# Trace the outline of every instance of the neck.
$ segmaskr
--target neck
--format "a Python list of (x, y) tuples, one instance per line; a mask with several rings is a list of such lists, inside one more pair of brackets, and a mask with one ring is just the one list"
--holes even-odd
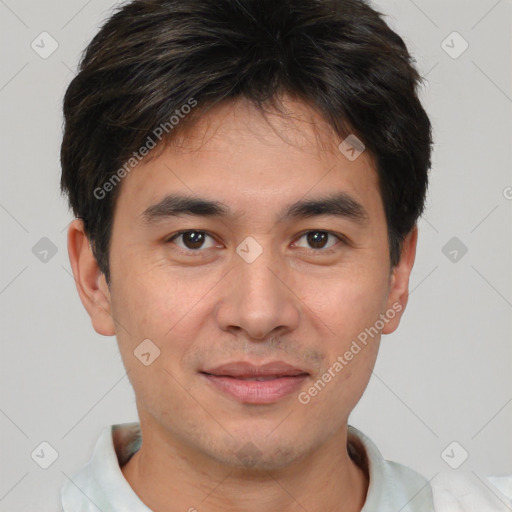
[(258, 512), (263, 509), (269, 512), (360, 512), (364, 504), (368, 488), (368, 469), (359, 467), (349, 455), (347, 448), (347, 430), (346, 426), (308, 456), (290, 466), (272, 471), (228, 467), (182, 446), (169, 441), (168, 437), (162, 438), (163, 433), (152, 431), (149, 436), (144, 429), (143, 445), (121, 469), (126, 480), (144, 503), (155, 512), (180, 512), (196, 510), (202, 512), (234, 511)]

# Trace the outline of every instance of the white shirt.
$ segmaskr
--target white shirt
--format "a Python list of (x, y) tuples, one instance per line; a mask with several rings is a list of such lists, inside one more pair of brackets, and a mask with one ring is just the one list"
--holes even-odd
[[(373, 442), (359, 430), (348, 425), (348, 447), (351, 457), (360, 465), (368, 467), (369, 486), (365, 503), (361, 512), (512, 512), (512, 476), (480, 478), (471, 472), (450, 471), (438, 473), (430, 482), (413, 470), (398, 463), (385, 460)], [(61, 493), (63, 512), (152, 512), (140, 499), (130, 486), (120, 469), (141, 446), (140, 424), (136, 422), (109, 426), (105, 428), (97, 442), (91, 460), (63, 486)]]

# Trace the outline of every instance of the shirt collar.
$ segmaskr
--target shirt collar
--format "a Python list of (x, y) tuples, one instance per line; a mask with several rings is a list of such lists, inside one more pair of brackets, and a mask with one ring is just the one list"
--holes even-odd
[[(96, 444), (92, 457), (89, 462), (64, 485), (61, 492), (64, 512), (112, 512), (152, 512), (149, 508), (142, 502), (124, 477), (121, 468), (140, 447), (141, 441), (140, 426), (138, 422), (110, 425), (103, 430)], [(434, 512), (431, 487), (426, 479), (411, 469), (397, 463), (385, 460), (373, 442), (359, 430), (348, 425), (348, 451), (355, 462), (369, 473), (369, 486), (366, 500), (362, 512)]]
[(349, 454), (353, 451), (361, 455), (364, 459), (362, 464), (357, 461), (358, 465), (366, 465), (369, 476), (369, 486), (365, 503), (361, 512), (434, 512), (432, 490), (428, 481), (421, 475), (410, 468), (396, 462), (385, 460), (376, 446), (364, 433), (349, 424), (348, 429), (348, 436)]
[[(124, 477), (120, 465), (128, 459), (138, 448), (138, 439), (140, 439), (140, 427), (138, 422), (113, 425), (105, 428), (102, 432), (95, 446), (91, 459), (72, 479), (68, 480), (62, 489), (61, 493), (64, 512), (152, 512), (140, 499)], [(131, 445), (132, 453), (127, 452)]]

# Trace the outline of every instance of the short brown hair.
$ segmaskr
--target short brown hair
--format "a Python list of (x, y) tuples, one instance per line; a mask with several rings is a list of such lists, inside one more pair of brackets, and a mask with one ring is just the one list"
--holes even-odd
[(422, 80), (402, 39), (388, 27), (380, 13), (361, 0), (136, 0), (119, 8), (105, 23), (83, 53), (77, 76), (70, 83), (64, 98), (64, 133), (61, 151), (61, 192), (66, 193), (75, 216), (82, 219), (100, 269), (110, 284), (109, 253), (114, 208), (120, 185), (100, 199), (94, 191), (106, 185), (154, 132), (193, 98), (198, 106), (165, 136), (171, 138), (209, 106), (241, 97), (251, 100), (258, 108), (273, 103), (280, 93), (286, 93), (313, 105), (342, 139), (353, 133), (362, 141), (376, 162), (379, 184), (387, 219), (391, 266), (399, 261), (403, 237), (412, 230), (423, 211), (431, 161), (432, 134), (429, 119), (418, 98), (416, 89)]

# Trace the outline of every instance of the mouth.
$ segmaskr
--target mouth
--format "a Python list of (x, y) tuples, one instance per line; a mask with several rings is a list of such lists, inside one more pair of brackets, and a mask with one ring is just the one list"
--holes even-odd
[(244, 362), (229, 363), (218, 367), (199, 372), (214, 389), (241, 403), (248, 404), (261, 405), (274, 403), (291, 394), (298, 391), (310, 374), (306, 371), (283, 362), (278, 361), (259, 366)]

